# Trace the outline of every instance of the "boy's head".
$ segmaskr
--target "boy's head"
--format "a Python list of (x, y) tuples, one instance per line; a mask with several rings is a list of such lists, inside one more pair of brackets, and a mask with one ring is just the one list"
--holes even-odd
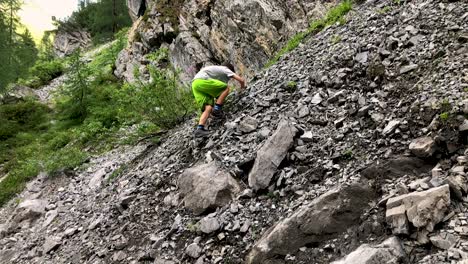
[(235, 73), (235, 71), (234, 67), (231, 63), (227, 62), (225, 62), (221, 65), (227, 67), (229, 69), (233, 72)]

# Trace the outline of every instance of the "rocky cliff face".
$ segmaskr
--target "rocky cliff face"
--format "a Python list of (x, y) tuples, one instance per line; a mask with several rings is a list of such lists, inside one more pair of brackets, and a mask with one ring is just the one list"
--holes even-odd
[(267, 70), (258, 73), (243, 94), (234, 93), (225, 107), (227, 120), (210, 120), (211, 138), (201, 142), (192, 140), (193, 121), (189, 121), (166, 133), (158, 145), (143, 142), (136, 146), (117, 149), (93, 159), (70, 175), (52, 178), (43, 175), (29, 184), (17, 203), (12, 202), (0, 211), (0, 263), (150, 263), (165, 264), (188, 263), (342, 263), (351, 264), (410, 263), (466, 263), (468, 256), (467, 198), (468, 140), (467, 60), (468, 4), (464, 1), (449, 2), (430, 0), (416, 0), (398, 5), (391, 1), (368, 1), (349, 12), (346, 25), (329, 27), (306, 42)]
[[(230, 61), (235, 64), (241, 74), (252, 75), (256, 70), (261, 69), (271, 56), (292, 35), (307, 28), (309, 21), (322, 16), (327, 9), (335, 1), (322, 1), (308, 0), (290, 1), (268, 0), (231, 1), (197, 0), (157, 1), (148, 0), (146, 13), (136, 22), (134, 30), (137, 37), (131, 41), (131, 47), (122, 53), (118, 61), (116, 75), (131, 81), (134, 67), (144, 64), (144, 55), (152, 50), (165, 46), (170, 49), (170, 59), (173, 65), (182, 70), (182, 78), (187, 80), (194, 76), (198, 69), (204, 65)], [(132, 17), (136, 18), (142, 0), (130, 1), (128, 3)]]
[(54, 48), (55, 54), (59, 57), (64, 57), (72, 54), (77, 48), (85, 49), (91, 46), (91, 37), (89, 33), (84, 31), (76, 30), (71, 31), (57, 31), (54, 42)]

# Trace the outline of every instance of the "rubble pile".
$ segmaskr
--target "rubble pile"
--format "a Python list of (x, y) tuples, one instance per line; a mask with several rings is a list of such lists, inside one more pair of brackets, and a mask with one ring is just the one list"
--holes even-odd
[(0, 211), (0, 263), (269, 263), (455, 263), (468, 260), (467, 135), (468, 89), (468, 4), (464, 1), (412, 0), (398, 4), (393, 1), (369, 1), (357, 6), (347, 15), (345, 24), (331, 26), (309, 39), (270, 68), (257, 73), (244, 93), (234, 92), (225, 106), (227, 120), (210, 123), (211, 137), (201, 142), (192, 139), (193, 119), (166, 133), (158, 145), (142, 142), (136, 146), (120, 148), (90, 161), (70, 175), (52, 178), (43, 175), (30, 183), (24, 193)]

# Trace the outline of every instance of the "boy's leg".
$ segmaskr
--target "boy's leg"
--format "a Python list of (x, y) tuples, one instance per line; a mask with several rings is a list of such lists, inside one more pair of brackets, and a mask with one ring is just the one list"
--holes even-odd
[(216, 102), (216, 104), (222, 105), (223, 104), (225, 99), (228, 95), (230, 93), (230, 89), (228, 86), (219, 96)]
[(212, 111), (213, 107), (210, 105), (205, 105), (204, 111), (203, 112), (201, 116), (199, 121), (199, 125), (205, 126), (208, 118), (210, 115)]

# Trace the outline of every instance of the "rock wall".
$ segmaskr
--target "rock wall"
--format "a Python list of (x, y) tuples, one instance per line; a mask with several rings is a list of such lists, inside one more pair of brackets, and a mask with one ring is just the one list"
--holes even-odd
[[(130, 12), (138, 25), (136, 30), (138, 37), (130, 43), (130, 48), (122, 52), (117, 64), (118, 69), (120, 64), (125, 64), (127, 69), (116, 71), (116, 76), (129, 80), (128, 75), (140, 62), (127, 60), (128, 54), (137, 55), (142, 58), (147, 53), (162, 46), (170, 48), (170, 58), (173, 65), (182, 70), (182, 79), (190, 80), (201, 66), (229, 61), (235, 64), (239, 73), (249, 75), (261, 68), (276, 51), (294, 34), (305, 29), (311, 20), (322, 16), (334, 1), (295, 0), (291, 1), (269, 0), (189, 0), (163, 1), (147, 0), (147, 11), (138, 21), (135, 17), (142, 0), (128, 0)], [(133, 44), (142, 42), (144, 50), (135, 50)]]
[(59, 57), (64, 57), (70, 55), (79, 48), (84, 49), (90, 47), (91, 43), (91, 37), (89, 33), (85, 31), (79, 30), (74, 30), (70, 31), (57, 31), (54, 42), (54, 48), (55, 54)]

